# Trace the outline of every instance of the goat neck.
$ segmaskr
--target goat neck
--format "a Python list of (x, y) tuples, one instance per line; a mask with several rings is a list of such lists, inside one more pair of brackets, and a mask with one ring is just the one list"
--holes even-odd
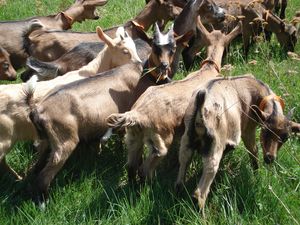
[[(156, 22), (157, 20), (162, 19), (160, 15), (159, 14), (161, 10), (160, 9), (161, 6), (160, 5), (159, 1), (157, 1), (153, 0), (155, 1), (150, 1), (145, 7), (133, 20), (141, 26), (146, 32), (150, 27), (150, 26)], [(166, 14), (161, 16), (167, 16), (165, 15), (169, 12), (165, 12)]]

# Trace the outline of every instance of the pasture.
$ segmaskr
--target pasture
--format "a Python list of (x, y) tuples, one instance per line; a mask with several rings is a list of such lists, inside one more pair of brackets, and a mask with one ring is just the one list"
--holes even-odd
[[(174, 183), (178, 172), (177, 157), (178, 145), (173, 147), (166, 158), (159, 167), (153, 182), (144, 186), (133, 187), (127, 183), (127, 176), (125, 167), (127, 153), (123, 142), (116, 135), (106, 145), (100, 153), (93, 143), (82, 143), (57, 176), (51, 186), (50, 202), (43, 212), (32, 203), (25, 191), (26, 183), (13, 181), (10, 177), (0, 174), (0, 224), (300, 224), (300, 139), (296, 136), (292, 136), (279, 151), (277, 161), (271, 165), (266, 165), (263, 160), (261, 148), (259, 144), (259, 169), (254, 172), (251, 166), (247, 151), (243, 144), (225, 156), (221, 163), (219, 171), (210, 191), (205, 209), (205, 217), (199, 212), (198, 207), (191, 195), (201, 174), (201, 158), (196, 153), (189, 170), (185, 193), (178, 197), (174, 192)], [(277, 95), (282, 96), (286, 104), (285, 114), (294, 107), (292, 120), (300, 122), (300, 61), (287, 57), (282, 51), (274, 35), (270, 43), (260, 42), (251, 47), (248, 61), (243, 56), (240, 41), (233, 44), (222, 65), (229, 64), (233, 66), (232, 70), (221, 72), (225, 76), (233, 76), (251, 73), (261, 80), (267, 83)], [(135, 16), (142, 9), (145, 4), (143, 0), (129, 0), (123, 1), (109, 0), (105, 6), (98, 9), (100, 17), (99, 21), (86, 21), (80, 24), (75, 23), (73, 29), (79, 31), (94, 31), (98, 25), (105, 28), (124, 23)], [(12, 20), (30, 17), (36, 15), (46, 15), (58, 12), (70, 5), (73, 1), (49, 0), (22, 1), (18, 0), (5, 0), (0, 2), (0, 21)], [(36, 157), (30, 143), (19, 142), (8, 155), (8, 163), (17, 171), (21, 173), (26, 172)], [(287, 17), (290, 20), (296, 11), (300, 9), (300, 0), (288, 0)], [(174, 79), (180, 79), (189, 73), (181, 69)], [(193, 70), (199, 69), (202, 54), (194, 66)], [(300, 45), (298, 41), (295, 52), (300, 54)], [(12, 83), (7, 81), (2, 83)]]

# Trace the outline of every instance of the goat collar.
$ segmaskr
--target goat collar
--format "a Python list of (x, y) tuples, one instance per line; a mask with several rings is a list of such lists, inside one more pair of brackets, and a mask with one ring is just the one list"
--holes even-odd
[(262, 111), (264, 111), (266, 105), (268, 101), (272, 100), (277, 101), (279, 102), (283, 110), (284, 110), (285, 106), (284, 100), (279, 96), (272, 94), (271, 95), (265, 96), (261, 101), (259, 105), (259, 109)]
[(145, 30), (144, 26), (133, 20), (130, 22), (135, 26), (141, 28), (143, 30)]
[(218, 73), (220, 73), (220, 69), (216, 62), (214, 60), (210, 59), (205, 59), (205, 60), (201, 62), (200, 68), (201, 68), (206, 64), (212, 64), (215, 68)]
[[(150, 57), (145, 63), (143, 72), (142, 77), (148, 74), (151, 76), (148, 76), (150, 80), (154, 81), (157, 84), (161, 84), (168, 83), (169, 81), (168, 76), (164, 75), (160, 75), (162, 74), (156, 72), (157, 68), (152, 61)], [(169, 70), (168, 71), (169, 73)]]

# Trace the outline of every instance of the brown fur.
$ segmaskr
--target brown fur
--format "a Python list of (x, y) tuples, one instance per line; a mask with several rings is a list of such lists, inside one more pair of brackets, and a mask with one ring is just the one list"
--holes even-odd
[[(17, 69), (25, 65), (26, 59), (28, 56), (23, 47), (23, 34), (26, 30), (28, 28), (29, 24), (32, 19), (38, 19), (43, 24), (46, 29), (56, 29), (60, 30), (65, 29), (70, 29), (72, 24), (77, 21), (81, 22), (85, 19), (93, 19), (98, 18), (94, 13), (97, 5), (103, 5), (107, 2), (102, 0), (95, 1), (85, 0), (77, 0), (75, 3), (63, 12), (61, 12), (56, 15), (47, 16), (33, 17), (28, 19), (16, 21), (12, 21), (0, 22), (0, 30), (5, 30), (5, 32), (1, 32), (0, 37), (0, 42), (2, 46), (10, 55), (10, 59), (14, 68)], [(72, 20), (69, 19), (72, 18)]]
[[(36, 130), (29, 118), (29, 108), (24, 99), (24, 90), (26, 90), (26, 84), (12, 84), (10, 85), (1, 85), (0, 90), (0, 162), (11, 149), (14, 144), (18, 141), (31, 140), (37, 140), (37, 135)], [(110, 41), (111, 45), (110, 47), (106, 47), (100, 52), (96, 58), (87, 65), (77, 71), (73, 71), (67, 74), (63, 78), (61, 77), (57, 78), (50, 81), (38, 82), (35, 87), (32, 101), (34, 102), (39, 100), (49, 91), (58, 86), (73, 82), (88, 77), (94, 76), (96, 73), (110, 69), (116, 66), (124, 64), (130, 61), (135, 61), (138, 59), (131, 53), (135, 50), (126, 48), (122, 40), (119, 38)], [(109, 43), (109, 40), (105, 40), (100, 33), (100, 35), (105, 43)], [(128, 50), (128, 54), (124, 54), (124, 47)], [(119, 60), (119, 64), (116, 64), (115, 60)], [(29, 95), (32, 92), (26, 91)]]
[[(93, 33), (88, 32), (84, 33), (76, 32), (65, 32), (53, 31), (41, 30), (39, 31), (35, 31), (30, 37), (30, 44), (26, 47), (28, 54), (38, 59), (46, 62), (55, 60), (62, 55), (77, 45), (82, 42), (92, 42), (97, 41), (97, 36)], [(168, 21), (175, 18), (179, 13), (179, 9), (170, 3), (166, 2), (159, 3), (161, 2), (154, 0), (156, 1), (150, 1), (145, 7), (132, 21), (136, 22), (146, 31), (158, 20), (163, 19)], [(124, 26), (126, 30), (133, 39), (139, 38), (139, 34), (137, 30), (142, 29), (137, 27), (129, 20)], [(106, 30), (105, 33), (111, 37), (114, 37), (116, 30), (119, 26), (117, 26)]]
[[(131, 63), (107, 72), (101, 75), (83, 80), (58, 88), (47, 95), (37, 104), (32, 106), (32, 111), (30, 117), (38, 130), (41, 138), (48, 143), (51, 149), (47, 162), (37, 174), (34, 185), (36, 187), (35, 194), (39, 203), (43, 201), (47, 196), (49, 185), (56, 174), (74, 150), (80, 140), (89, 140), (95, 138), (99, 138), (104, 135), (108, 128), (105, 118), (113, 113), (128, 111), (132, 105), (139, 96), (150, 86), (156, 84), (155, 80), (152, 76), (152, 72), (143, 72), (141, 64)], [(167, 34), (170, 39), (168, 43), (158, 46), (159, 39), (154, 38), (152, 51), (147, 62), (153, 67), (162, 68), (167, 72), (169, 68), (163, 66), (166, 64), (170, 65), (174, 49), (169, 47), (175, 43), (172, 30)], [(153, 59), (155, 57), (161, 60), (156, 64)], [(157, 55), (156, 48), (160, 48), (159, 52), (164, 52)], [(168, 55), (169, 59), (162, 57), (160, 55)], [(156, 33), (155, 37), (157, 37), (158, 30), (156, 28)], [(58, 106), (57, 102), (64, 102)]]
[[(139, 174), (142, 179), (146, 177), (152, 177), (153, 172), (160, 160), (166, 155), (174, 137), (175, 132), (182, 126), (182, 120), (190, 98), (193, 92), (200, 84), (216, 77), (220, 74), (216, 69), (216, 65), (220, 68), (221, 64), (221, 60), (224, 49), (239, 32), (239, 28), (236, 28), (232, 33), (225, 35), (218, 31), (214, 31), (210, 33), (206, 30), (199, 20), (199, 25), (208, 47), (207, 51), (209, 62), (204, 65), (200, 70), (191, 74), (186, 78), (180, 81), (174, 81), (173, 83), (147, 89), (145, 93), (138, 99), (129, 112), (122, 114), (113, 114), (108, 119), (109, 126), (114, 127), (127, 127), (126, 139), (126, 143), (128, 151), (128, 175), (130, 180), (135, 180), (137, 171), (141, 164)], [(142, 164), (143, 144), (147, 144), (149, 148), (150, 152), (144, 163)]]
[(193, 94), (184, 118), (186, 130), (181, 140), (180, 150), (179, 155), (180, 167), (176, 184), (177, 189), (183, 184), (187, 167), (190, 162), (194, 149), (197, 149), (203, 157), (203, 172), (199, 183), (195, 193), (200, 208), (203, 209), (209, 190), (210, 186), (218, 170), (220, 161), (225, 150), (237, 146), (242, 139), (248, 151), (254, 168), (258, 168), (258, 152), (256, 144), (256, 128), (259, 124), (262, 126), (261, 133), (261, 143), (266, 163), (273, 162), (277, 156), (277, 152), (282, 145), (287, 139), (292, 130), (299, 132), (299, 124), (289, 121), (283, 114), (283, 109), (279, 101), (274, 98), (268, 99), (263, 109), (258, 108), (265, 96), (275, 95), (268, 86), (257, 80), (251, 76), (242, 76), (230, 78), (215, 79), (200, 87), (198, 91)]
[[(231, 16), (227, 16), (226, 20), (222, 23), (214, 24), (213, 25), (215, 29), (221, 29), (224, 31), (229, 32), (235, 27), (239, 20), (233, 17), (242, 17), (243, 27), (241, 33), (243, 37), (244, 52), (246, 56), (248, 55), (250, 44), (253, 38), (261, 33), (263, 26), (266, 31), (271, 32), (275, 34), (281, 46), (285, 48), (285, 50), (289, 51), (293, 51), (297, 40), (296, 37), (296, 28), (290, 24), (286, 23), (278, 17), (272, 12), (274, 5), (265, 3), (266, 7), (258, 1), (245, 0), (229, 1), (220, 0), (216, 0), (216, 3), (226, 10), (226, 14)], [(189, 69), (195, 56), (204, 46), (204, 44), (201, 40), (201, 36), (197, 36), (197, 39), (191, 45), (189, 49), (184, 52), (184, 61), (187, 69)]]
[(3, 48), (0, 45), (0, 80), (15, 80), (16, 78), (16, 72), (11, 64), (8, 52)]

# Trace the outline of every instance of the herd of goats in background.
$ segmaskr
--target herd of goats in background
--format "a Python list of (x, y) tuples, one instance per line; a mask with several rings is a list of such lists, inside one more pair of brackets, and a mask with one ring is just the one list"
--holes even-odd
[[(199, 207), (203, 209), (211, 185), (217, 172), (223, 153), (236, 147), (242, 139), (248, 151), (254, 169), (258, 168), (258, 152), (255, 135), (257, 126), (262, 126), (260, 137), (265, 163), (272, 163), (276, 158), (278, 150), (287, 139), (292, 132), (300, 133), (300, 125), (283, 115), (284, 100), (273, 92), (268, 86), (250, 74), (225, 78), (220, 75), (222, 58), (224, 51), (235, 37), (242, 35), (244, 53), (247, 57), (249, 47), (255, 36), (265, 31), (265, 37), (269, 40), (273, 32), (284, 51), (293, 51), (299, 34), (300, 14), (296, 15), (291, 24), (284, 21), (287, 1), (261, 0), (147, 0), (145, 6), (139, 14), (119, 27), (113, 27), (104, 31), (98, 26), (96, 32), (69, 32), (75, 22), (99, 18), (95, 13), (96, 7), (105, 5), (108, 0), (77, 0), (69, 8), (55, 15), (30, 18), (25, 20), (0, 22), (0, 45), (0, 80), (16, 80), (16, 70), (26, 66), (26, 70), (21, 74), (21, 78), (25, 83), (0, 85), (0, 153), (1, 167), (17, 179), (23, 179), (6, 162), (5, 157), (17, 141), (31, 140), (35, 142), (38, 158), (28, 174), (33, 201), (43, 208), (48, 197), (48, 190), (51, 182), (81, 140), (97, 139), (103, 145), (115, 131), (123, 131), (128, 153), (128, 178), (130, 182), (150, 180), (159, 162), (166, 156), (173, 141), (180, 138), (179, 161), (180, 166), (175, 188), (179, 192), (184, 184), (186, 171), (195, 150), (203, 157), (203, 172), (194, 194), (198, 201)], [(199, 70), (190, 73), (182, 80), (172, 81), (181, 56), (185, 67), (189, 71), (196, 55), (202, 48), (206, 48), (206, 59), (202, 61)], [(154, 37), (149, 37), (145, 32), (154, 26)], [(162, 31), (168, 22), (175, 20), (167, 32)], [(148, 147), (149, 153), (143, 160), (144, 143)], [(280, 9), (280, 18), (276, 15)]]

